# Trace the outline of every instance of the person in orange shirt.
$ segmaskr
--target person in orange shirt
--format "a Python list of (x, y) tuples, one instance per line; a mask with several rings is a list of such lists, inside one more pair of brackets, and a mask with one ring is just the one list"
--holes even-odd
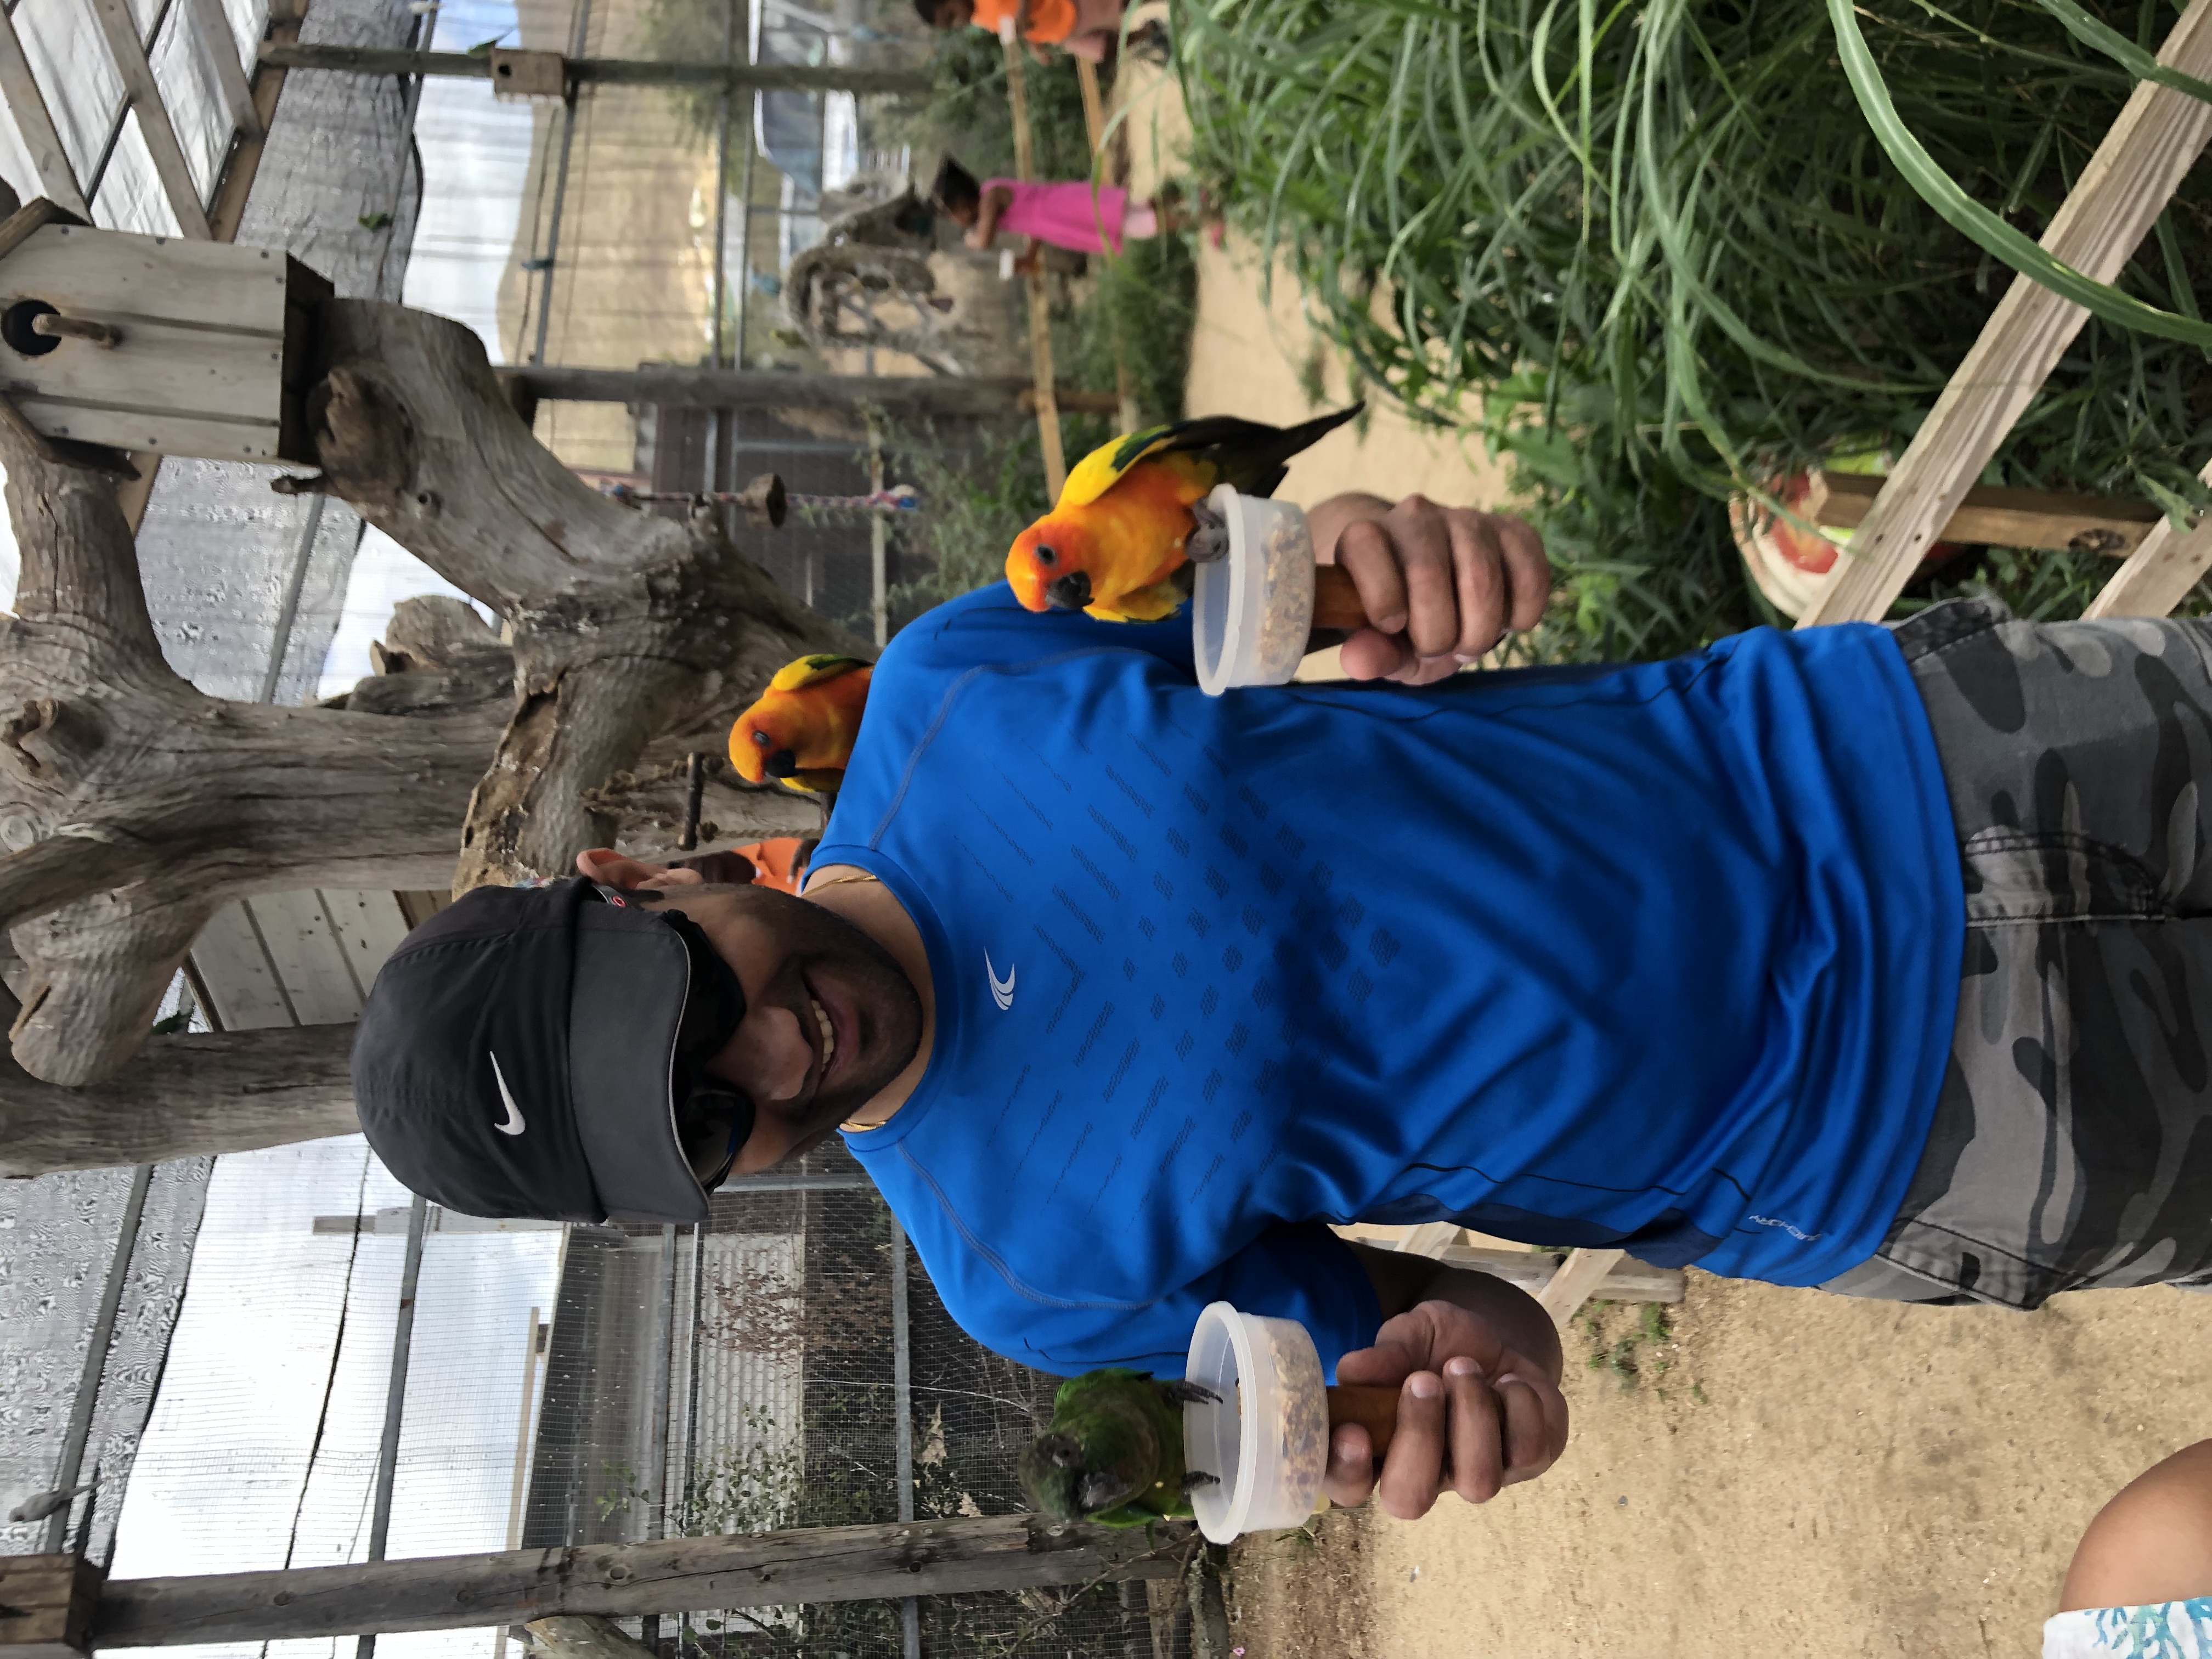
[(1057, 44), (1073, 56), (1095, 62), (1102, 61), (1108, 46), (1118, 36), (1123, 15), (1123, 0), (914, 0), (917, 12), (931, 27), (948, 30), (970, 25), (1003, 34), (1008, 25), (1032, 45), (1033, 55), (1042, 56), (1036, 48)]
[(760, 885), (796, 896), (803, 882), (818, 838), (783, 837), (744, 845), (726, 852), (708, 854), (678, 860), (672, 866), (699, 870), (708, 883)]

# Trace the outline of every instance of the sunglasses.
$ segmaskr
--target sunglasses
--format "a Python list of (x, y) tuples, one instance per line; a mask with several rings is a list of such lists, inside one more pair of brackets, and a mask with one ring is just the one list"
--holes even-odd
[(683, 939), (690, 961), (690, 987), (675, 1047), (673, 1082), (678, 1138), (688, 1166), (704, 1190), (712, 1191), (725, 1180), (755, 1125), (754, 1103), (741, 1089), (708, 1073), (706, 1067), (730, 1041), (745, 1015), (746, 998), (736, 975), (696, 922), (678, 910), (653, 911)]

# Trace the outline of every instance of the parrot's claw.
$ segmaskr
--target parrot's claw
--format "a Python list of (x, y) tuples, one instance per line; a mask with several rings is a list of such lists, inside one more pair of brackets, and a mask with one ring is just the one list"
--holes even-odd
[(1220, 1484), (1220, 1478), (1212, 1474), (1193, 1469), (1185, 1474), (1182, 1482), (1182, 1491), (1187, 1495), (1196, 1488)]
[(1172, 1402), (1179, 1404), (1207, 1404), (1218, 1403), (1220, 1397), (1216, 1392), (1203, 1386), (1186, 1380), (1175, 1380), (1159, 1384)]
[(1213, 562), (1225, 556), (1231, 548), (1227, 521), (1203, 501), (1191, 503), (1189, 509), (1196, 526), (1184, 539), (1183, 550), (1188, 559), (1199, 563)]

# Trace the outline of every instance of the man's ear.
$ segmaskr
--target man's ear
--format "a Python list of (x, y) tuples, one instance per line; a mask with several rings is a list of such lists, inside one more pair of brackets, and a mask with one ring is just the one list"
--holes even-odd
[(588, 879), (617, 889), (639, 890), (699, 884), (703, 878), (698, 872), (634, 860), (609, 848), (595, 848), (578, 854), (576, 862), (579, 873)]

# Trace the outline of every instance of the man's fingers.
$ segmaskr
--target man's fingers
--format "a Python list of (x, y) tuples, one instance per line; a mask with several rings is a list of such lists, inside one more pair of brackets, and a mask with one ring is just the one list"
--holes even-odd
[(1394, 677), (1407, 668), (1417, 665), (1417, 659), (1401, 635), (1386, 635), (1371, 627), (1357, 630), (1344, 641), (1339, 657), (1344, 674), (1354, 679), (1369, 680)]
[(1323, 1492), (1332, 1503), (1341, 1507), (1355, 1507), (1366, 1502), (1375, 1485), (1371, 1438), (1364, 1426), (1348, 1423), (1339, 1426), (1332, 1432), (1328, 1468), (1324, 1478)]
[(1474, 513), (1455, 513), (1450, 515), (1450, 531), (1458, 601), (1458, 631), (1452, 647), (1458, 661), (1472, 660), (1490, 650), (1507, 629), (1513, 600), (1507, 561), (1500, 545), (1498, 521), (1491, 515)]
[(1498, 1381), (1495, 1389), (1504, 1408), (1507, 1466), (1504, 1484), (1515, 1484), (1538, 1477), (1550, 1468), (1562, 1453), (1567, 1438), (1568, 1412), (1564, 1397), (1555, 1387), (1510, 1375)]
[(1505, 1482), (1506, 1457), (1499, 1400), (1474, 1360), (1461, 1355), (1445, 1362), (1443, 1375), (1449, 1408), (1449, 1428), (1453, 1489), (1467, 1502), (1480, 1504), (1495, 1496)]
[(1433, 1505), (1439, 1491), (1446, 1449), (1446, 1414), (1443, 1381), (1434, 1371), (1416, 1371), (1401, 1388), (1396, 1427), (1375, 1492), (1384, 1510), (1401, 1520), (1419, 1519)]
[(1412, 495), (1394, 507), (1387, 521), (1404, 574), (1407, 609), (1406, 632), (1415, 653), (1425, 660), (1453, 654), (1460, 632), (1460, 600), (1455, 568), (1455, 527), (1450, 515), (1424, 497)]
[(1363, 519), (1346, 526), (1336, 539), (1335, 562), (1351, 576), (1371, 627), (1381, 635), (1400, 634), (1407, 625), (1407, 605), (1406, 583), (1390, 532), (1380, 522)]
[(1500, 516), (1492, 519), (1506, 564), (1511, 594), (1511, 605), (1507, 626), (1515, 630), (1530, 630), (1540, 623), (1550, 596), (1551, 568), (1540, 537), (1531, 525), (1516, 518)]

